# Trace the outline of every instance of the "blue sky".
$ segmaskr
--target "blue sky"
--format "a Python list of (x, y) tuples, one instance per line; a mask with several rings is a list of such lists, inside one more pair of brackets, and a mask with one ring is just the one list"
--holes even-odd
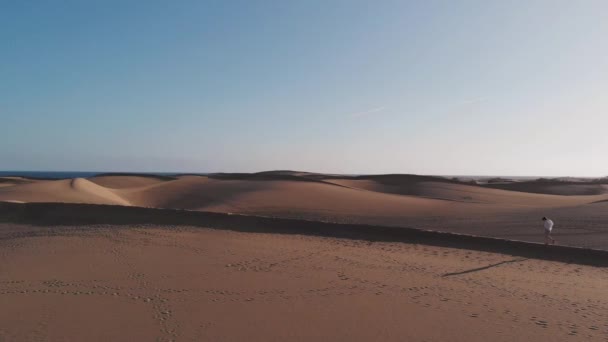
[(581, 1), (228, 1), (1, 1), (0, 6), (0, 170), (183, 171), (193, 172), (287, 169), (343, 173), (394, 173), (573, 176), (608, 176), (608, 137), (605, 132), (608, 125), (608, 1)]

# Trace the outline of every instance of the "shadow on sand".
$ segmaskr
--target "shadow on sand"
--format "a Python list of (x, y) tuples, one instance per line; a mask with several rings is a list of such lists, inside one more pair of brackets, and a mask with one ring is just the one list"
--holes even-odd
[(506, 264), (520, 262), (530, 259), (528, 258), (517, 258), (515, 259), (509, 260), (489, 265), (482, 267), (471, 269), (459, 272), (449, 273), (442, 275), (442, 277), (444, 277), (460, 275), (481, 271), (495, 267)]
[(110, 225), (115, 229), (127, 228), (131, 225), (161, 225), (169, 229), (173, 226), (187, 226), (243, 232), (304, 235), (381, 242), (401, 242), (506, 254), (526, 258), (540, 259), (604, 267), (608, 267), (608, 251), (564, 246), (545, 246), (541, 244), (477, 236), (425, 230), (406, 227), (395, 227), (354, 224), (347, 224), (267, 217), (196, 211), (103, 205), (56, 203), (16, 203), (0, 202), (0, 222), (28, 224), (39, 227), (45, 231), (9, 229), (0, 230), (0, 240), (52, 234), (60, 228), (68, 232), (72, 230), (93, 229), (89, 227), (78, 227), (84, 225)]

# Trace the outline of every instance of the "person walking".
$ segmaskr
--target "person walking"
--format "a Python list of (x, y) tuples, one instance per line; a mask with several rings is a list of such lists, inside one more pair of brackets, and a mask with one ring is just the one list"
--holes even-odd
[(553, 239), (551, 235), (554, 224), (554, 222), (546, 217), (543, 217), (542, 220), (544, 223), (544, 225), (545, 245), (548, 245), (551, 240), (551, 244), (555, 244), (555, 240)]

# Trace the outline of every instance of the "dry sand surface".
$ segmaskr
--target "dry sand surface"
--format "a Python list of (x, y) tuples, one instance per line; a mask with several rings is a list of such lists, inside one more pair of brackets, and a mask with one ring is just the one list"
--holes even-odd
[(606, 292), (608, 269), (521, 258), (517, 256), (404, 243), (375, 242), (302, 236), (236, 232), (184, 226), (47, 226), (1, 223), (0, 228), (0, 341), (467, 341), (608, 341), (608, 299)]
[(396, 175), (349, 177), (285, 171), (253, 174), (221, 174), (209, 176), (193, 176), (166, 177), (143, 175), (105, 175), (84, 179), (50, 180), (34, 180), (15, 177), (0, 178), (0, 201), (86, 203), (196, 210), (336, 222), (410, 227), (537, 242), (542, 242), (541, 216), (550, 216), (556, 223), (555, 234), (560, 244), (602, 249), (608, 249), (608, 193), (605, 185), (580, 182), (560, 182), (534, 181), (479, 185), (426, 176)]

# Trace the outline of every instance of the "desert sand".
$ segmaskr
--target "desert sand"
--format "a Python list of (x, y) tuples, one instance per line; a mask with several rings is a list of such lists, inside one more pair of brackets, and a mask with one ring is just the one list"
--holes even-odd
[[(141, 175), (106, 175), (84, 179), (42, 180), (4, 177), (0, 182), (0, 341), (504, 341), (608, 341), (608, 229), (608, 195), (603, 184), (529, 182), (529, 189), (518, 182), (510, 191), (505, 184), (476, 185), (432, 177), (393, 175), (370, 177), (350, 177), (304, 173), (272, 172), (256, 174), (223, 174), (208, 176), (153, 177)], [(542, 246), (541, 216), (554, 217), (560, 246)]]
[(121, 225), (62, 226), (1, 223), (0, 228), (0, 296), (3, 308), (0, 312), (0, 341), (479, 341), (606, 341), (608, 337), (608, 301), (606, 295), (607, 268), (538, 260), (511, 255), (399, 242), (395, 243), (305, 236), (237, 232), (189, 226)]
[(556, 223), (555, 234), (560, 244), (608, 250), (608, 185), (569, 181), (558, 182), (538, 181), (494, 183), (479, 185), (437, 177), (406, 175), (361, 176), (356, 177), (298, 172), (278, 171), (253, 174), (218, 174), (207, 176), (187, 175), (174, 177), (142, 175), (101, 175), (87, 179), (37, 180), (14, 177), (0, 178), (0, 201), (82, 203), (193, 210), (336, 222), (419, 228), (542, 243), (541, 217), (549, 215)]

